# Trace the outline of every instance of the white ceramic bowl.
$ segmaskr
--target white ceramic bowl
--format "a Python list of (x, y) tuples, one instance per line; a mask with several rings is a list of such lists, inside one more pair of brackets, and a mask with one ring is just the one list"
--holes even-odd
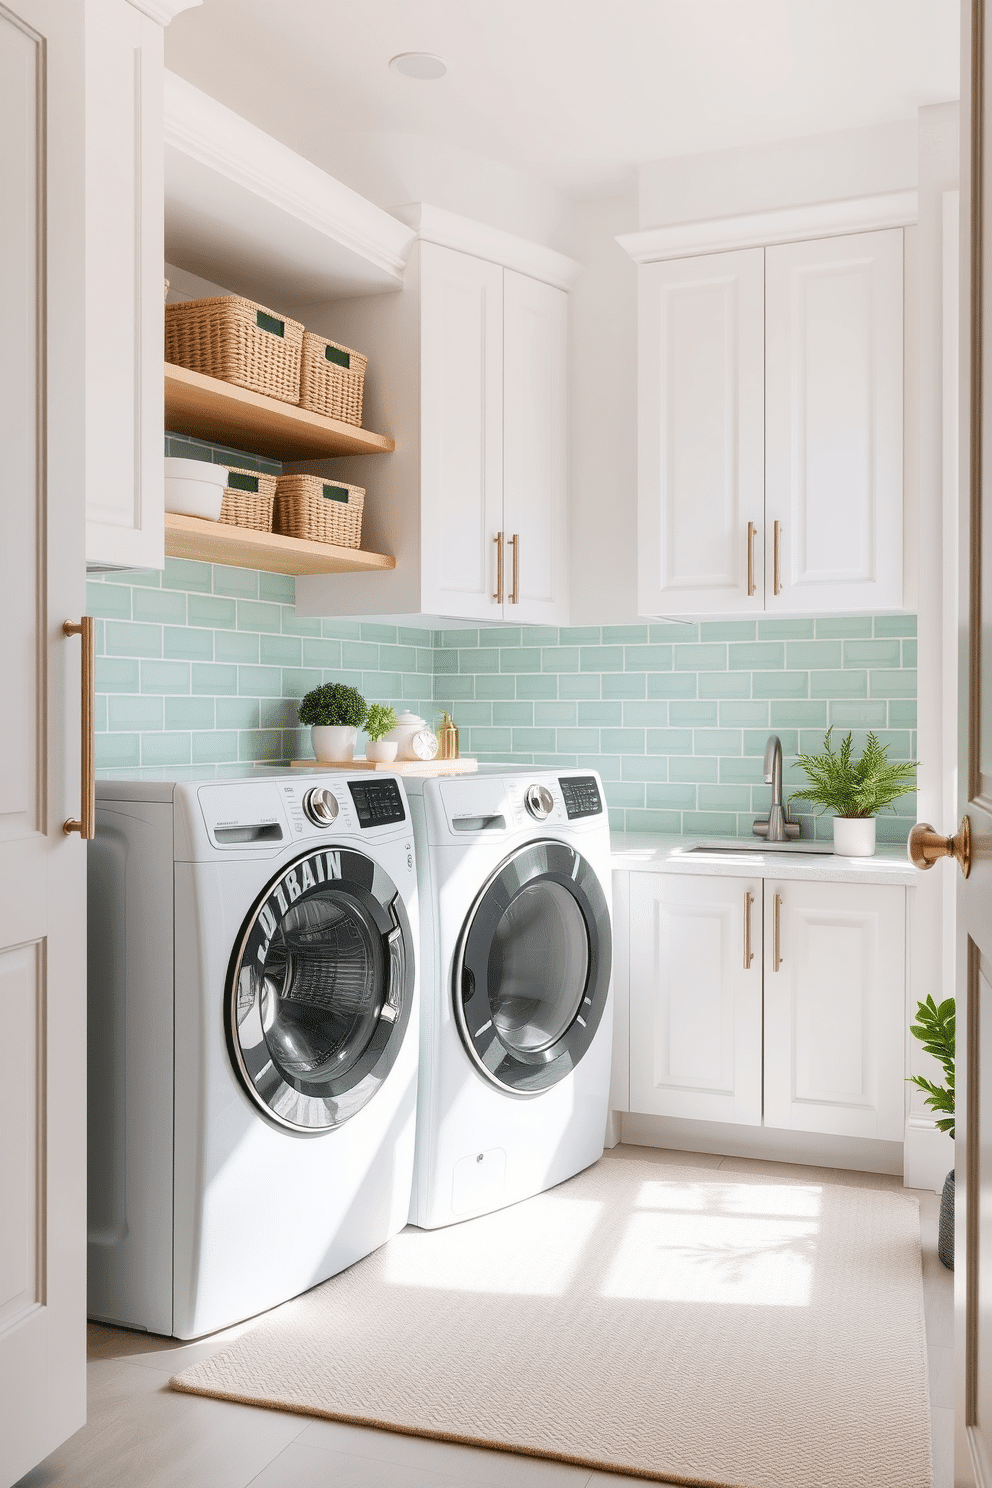
[(165, 457), (165, 510), (214, 521), (219, 520), (227, 476), (226, 468), (209, 462), (175, 457)]

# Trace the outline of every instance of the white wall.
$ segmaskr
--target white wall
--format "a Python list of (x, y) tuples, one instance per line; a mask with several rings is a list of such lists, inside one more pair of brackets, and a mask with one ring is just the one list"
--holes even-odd
[(913, 188), (917, 179), (917, 118), (912, 118), (872, 128), (817, 135), (657, 161), (640, 166), (639, 225), (646, 228)]

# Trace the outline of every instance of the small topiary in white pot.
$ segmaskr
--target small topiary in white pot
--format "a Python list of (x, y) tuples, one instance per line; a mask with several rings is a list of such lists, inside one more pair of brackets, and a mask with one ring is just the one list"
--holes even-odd
[(389, 763), (395, 760), (398, 746), (396, 740), (387, 740), (383, 737), (396, 726), (397, 716), (392, 706), (374, 703), (369, 706), (364, 726), (367, 735), (366, 758), (381, 763)]
[(875, 816), (899, 797), (918, 790), (912, 778), (918, 762), (914, 760), (889, 763), (887, 746), (880, 745), (875, 735), (869, 732), (861, 758), (854, 762), (852, 733), (848, 733), (842, 741), (839, 752), (833, 750), (830, 727), (825, 736), (823, 754), (798, 754), (796, 762), (810, 778), (811, 784), (792, 793), (791, 800), (808, 800), (823, 810), (834, 810), (834, 852), (843, 856), (872, 856), (875, 850)]
[(364, 724), (368, 712), (365, 700), (355, 688), (343, 684), (327, 683), (308, 692), (298, 704), (298, 714), (301, 724), (310, 726), (314, 756), (319, 762), (334, 763), (346, 763), (354, 759), (358, 728)]

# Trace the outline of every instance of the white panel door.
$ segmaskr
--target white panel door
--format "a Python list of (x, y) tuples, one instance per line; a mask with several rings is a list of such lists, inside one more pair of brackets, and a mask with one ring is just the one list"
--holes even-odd
[(768, 881), (765, 885), (765, 1058), (764, 1113), (766, 1126), (896, 1141), (904, 1139), (906, 1018), (905, 891), (899, 887)]
[[(887, 230), (766, 249), (766, 390), (765, 608), (770, 612), (807, 613), (898, 608), (903, 600), (903, 231)], [(778, 564), (774, 559), (778, 523)]]
[(89, 8), (69, 0), (6, 0), (0, 7), (0, 279), (4, 294), (3, 332), (0, 336), (0, 446), (4, 453), (0, 509), (0, 690), (5, 712), (0, 738), (0, 1018), (6, 1054), (0, 1101), (0, 1484), (8, 1488), (85, 1421), (85, 1114), (86, 1108), (85, 847), (62, 832), (63, 819), (79, 815), (79, 641), (63, 635), (63, 620), (78, 620), (85, 604), (84, 511), (80, 454), (84, 446), (85, 350), (82, 313), (86, 259), (82, 202), (84, 170), (84, 25)]
[(567, 409), (568, 301), (566, 292), (510, 270), (504, 270), (504, 381), (503, 506), (507, 551), (505, 618), (519, 623), (568, 624), (567, 439)]
[[(634, 873), (630, 874), (630, 1110), (635, 1112), (754, 1125), (762, 1124), (762, 1043), (761, 880)], [(745, 950), (752, 934), (756, 939), (747, 961)]]
[(86, 556), (89, 566), (162, 568), (164, 562), (163, 367), (163, 28), (123, 0), (88, 0), (85, 205), (86, 215)]
[[(638, 610), (643, 616), (761, 612), (762, 608), (764, 454), (763, 393), (764, 293), (762, 248), (642, 266), (639, 272), (639, 533)], [(753, 560), (749, 568), (749, 523), (753, 523)]]
[(425, 241), (421, 246), (421, 505), (422, 607), (425, 612), (458, 618), (501, 620), (504, 606), (497, 599), (497, 535), (502, 531), (503, 351), (502, 269), (496, 265)]

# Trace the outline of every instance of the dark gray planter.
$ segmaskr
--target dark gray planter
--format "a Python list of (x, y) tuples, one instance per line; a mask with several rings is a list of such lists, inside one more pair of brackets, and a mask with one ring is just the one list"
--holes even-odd
[(954, 1216), (955, 1194), (955, 1173), (952, 1169), (947, 1176), (942, 1190), (938, 1229), (938, 1257), (947, 1268), (954, 1270)]

